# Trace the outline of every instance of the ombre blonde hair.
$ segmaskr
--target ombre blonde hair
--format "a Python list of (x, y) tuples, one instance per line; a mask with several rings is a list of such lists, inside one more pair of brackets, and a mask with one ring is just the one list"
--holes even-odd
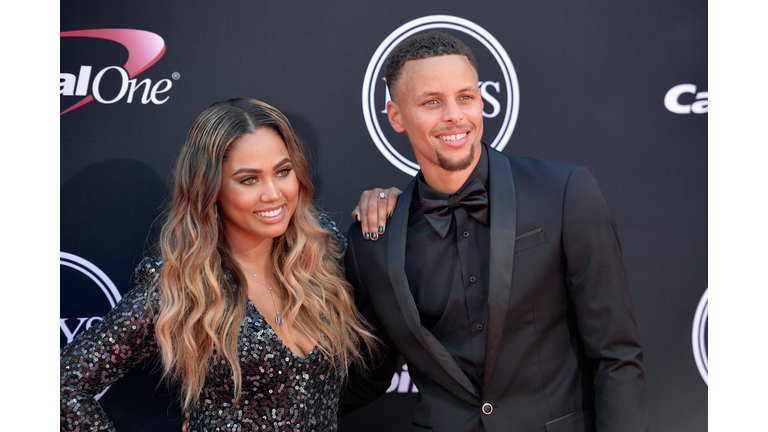
[(299, 183), (298, 205), (285, 233), (274, 240), (272, 251), (273, 268), (281, 286), (284, 309), (280, 314), (292, 322), (311, 339), (316, 341), (323, 354), (346, 373), (350, 363), (362, 365), (362, 351), (374, 349), (376, 341), (354, 307), (351, 287), (345, 279), (339, 262), (342, 252), (327, 230), (320, 226), (312, 200), (313, 192), (307, 161), (301, 144), (284, 115), (269, 105), (256, 100), (238, 98), (213, 104), (197, 118), (189, 133), (176, 165), (173, 195), (159, 239), (159, 247), (163, 262), (159, 277), (153, 288), (161, 294), (161, 305), (154, 332), (161, 352), (165, 376), (181, 384), (181, 403), (185, 409), (198, 401), (212, 356), (225, 360), (232, 369), (234, 396), (239, 399), (242, 389), (242, 377), (237, 351), (238, 336), (247, 305), (246, 280), (229, 249), (216, 202), (220, 187), (222, 165), (232, 142), (243, 135), (264, 127), (276, 131), (285, 143)]

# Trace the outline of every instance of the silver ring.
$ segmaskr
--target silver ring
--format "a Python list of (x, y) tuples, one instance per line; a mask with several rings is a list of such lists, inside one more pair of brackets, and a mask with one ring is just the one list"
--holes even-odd
[(382, 191), (379, 195), (378, 199), (387, 199), (387, 195), (383, 192)]

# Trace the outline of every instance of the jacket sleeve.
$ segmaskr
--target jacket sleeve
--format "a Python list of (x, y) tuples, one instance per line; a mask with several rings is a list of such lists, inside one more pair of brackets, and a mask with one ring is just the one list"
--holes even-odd
[(586, 168), (578, 167), (572, 171), (566, 187), (563, 211), (563, 245), (566, 264), (566, 279), (569, 297), (573, 303), (580, 336), (594, 376), (596, 425), (598, 431), (647, 431), (649, 427), (648, 407), (641, 349), (637, 333), (629, 287), (616, 226), (593, 176)]
[(152, 277), (156, 277), (159, 266), (155, 260), (145, 259), (139, 266), (137, 274), (137, 286), (122, 298), (114, 308), (101, 320), (88, 329), (77, 334), (74, 339), (60, 351), (60, 427), (61, 431), (74, 430), (116, 430), (94, 397), (99, 394), (142, 360), (157, 351), (154, 335), (154, 321), (159, 305), (159, 294), (148, 294), (148, 287)]
[(340, 417), (361, 407), (373, 401), (383, 395), (390, 384), (400, 356), (394, 345), (380, 323), (369, 297), (367, 289), (360, 276), (357, 259), (355, 255), (353, 236), (361, 236), (360, 224), (356, 223), (350, 227), (348, 244), (345, 256), (345, 270), (347, 279), (354, 288), (355, 304), (362, 317), (372, 326), (374, 333), (380, 341), (380, 345), (374, 351), (372, 357), (366, 359), (366, 368), (350, 368), (349, 375), (340, 397), (338, 415)]

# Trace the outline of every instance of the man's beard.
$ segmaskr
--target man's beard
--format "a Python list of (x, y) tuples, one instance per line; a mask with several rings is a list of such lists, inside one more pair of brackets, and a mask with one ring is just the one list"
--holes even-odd
[(464, 156), (457, 160), (453, 160), (443, 155), (441, 152), (437, 151), (436, 155), (439, 166), (443, 169), (447, 171), (461, 171), (467, 169), (473, 162), (477, 147), (477, 143), (474, 143), (471, 147), (469, 152)]

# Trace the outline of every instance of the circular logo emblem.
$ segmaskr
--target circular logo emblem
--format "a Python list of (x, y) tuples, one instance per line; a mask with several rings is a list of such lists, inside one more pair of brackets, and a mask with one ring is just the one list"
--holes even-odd
[[(93, 281), (104, 295), (109, 305), (102, 300), (94, 305), (93, 300), (92, 290), (68, 290), (68, 304), (65, 311), (60, 312), (65, 316), (60, 318), (60, 326), (62, 337), (61, 347), (72, 340), (77, 333), (90, 327), (94, 321), (102, 320), (101, 315), (105, 314), (121, 300), (121, 295), (114, 284), (105, 273), (92, 263), (78, 256), (64, 252), (60, 252), (60, 264), (63, 269), (73, 269), (77, 272), (62, 272), (62, 287), (72, 284), (79, 286), (88, 285), (87, 280)], [(108, 387), (96, 396), (97, 401), (109, 388)], [(95, 314), (96, 309), (99, 313)]]
[(692, 331), (692, 342), (694, 358), (698, 369), (704, 381), (708, 386), (708, 367), (707, 344), (708, 299), (708, 288), (704, 293), (698, 305), (695, 315)]
[(362, 95), (363, 114), (370, 135), (380, 152), (395, 166), (407, 174), (413, 176), (418, 172), (419, 168), (407, 139), (400, 137), (389, 127), (385, 107), (390, 98), (383, 75), (382, 66), (390, 52), (402, 41), (414, 34), (429, 30), (440, 29), (453, 33), (458, 32), (472, 37), (471, 39), (458, 35), (472, 50), (478, 64), (480, 79), (479, 83), (484, 104), (484, 130), (488, 138), (495, 130), (496, 134), (490, 145), (500, 151), (505, 147), (514, 130), (518, 114), (519, 104), (519, 88), (516, 74), (510, 58), (500, 43), (488, 32), (477, 24), (459, 17), (444, 15), (434, 15), (416, 19), (401, 26), (388, 36), (377, 49), (369, 63), (365, 76)]
[(89, 278), (99, 287), (113, 308), (117, 302), (121, 300), (121, 295), (114, 284), (105, 273), (92, 263), (78, 256), (64, 252), (60, 252), (60, 265), (69, 267), (77, 270)]

